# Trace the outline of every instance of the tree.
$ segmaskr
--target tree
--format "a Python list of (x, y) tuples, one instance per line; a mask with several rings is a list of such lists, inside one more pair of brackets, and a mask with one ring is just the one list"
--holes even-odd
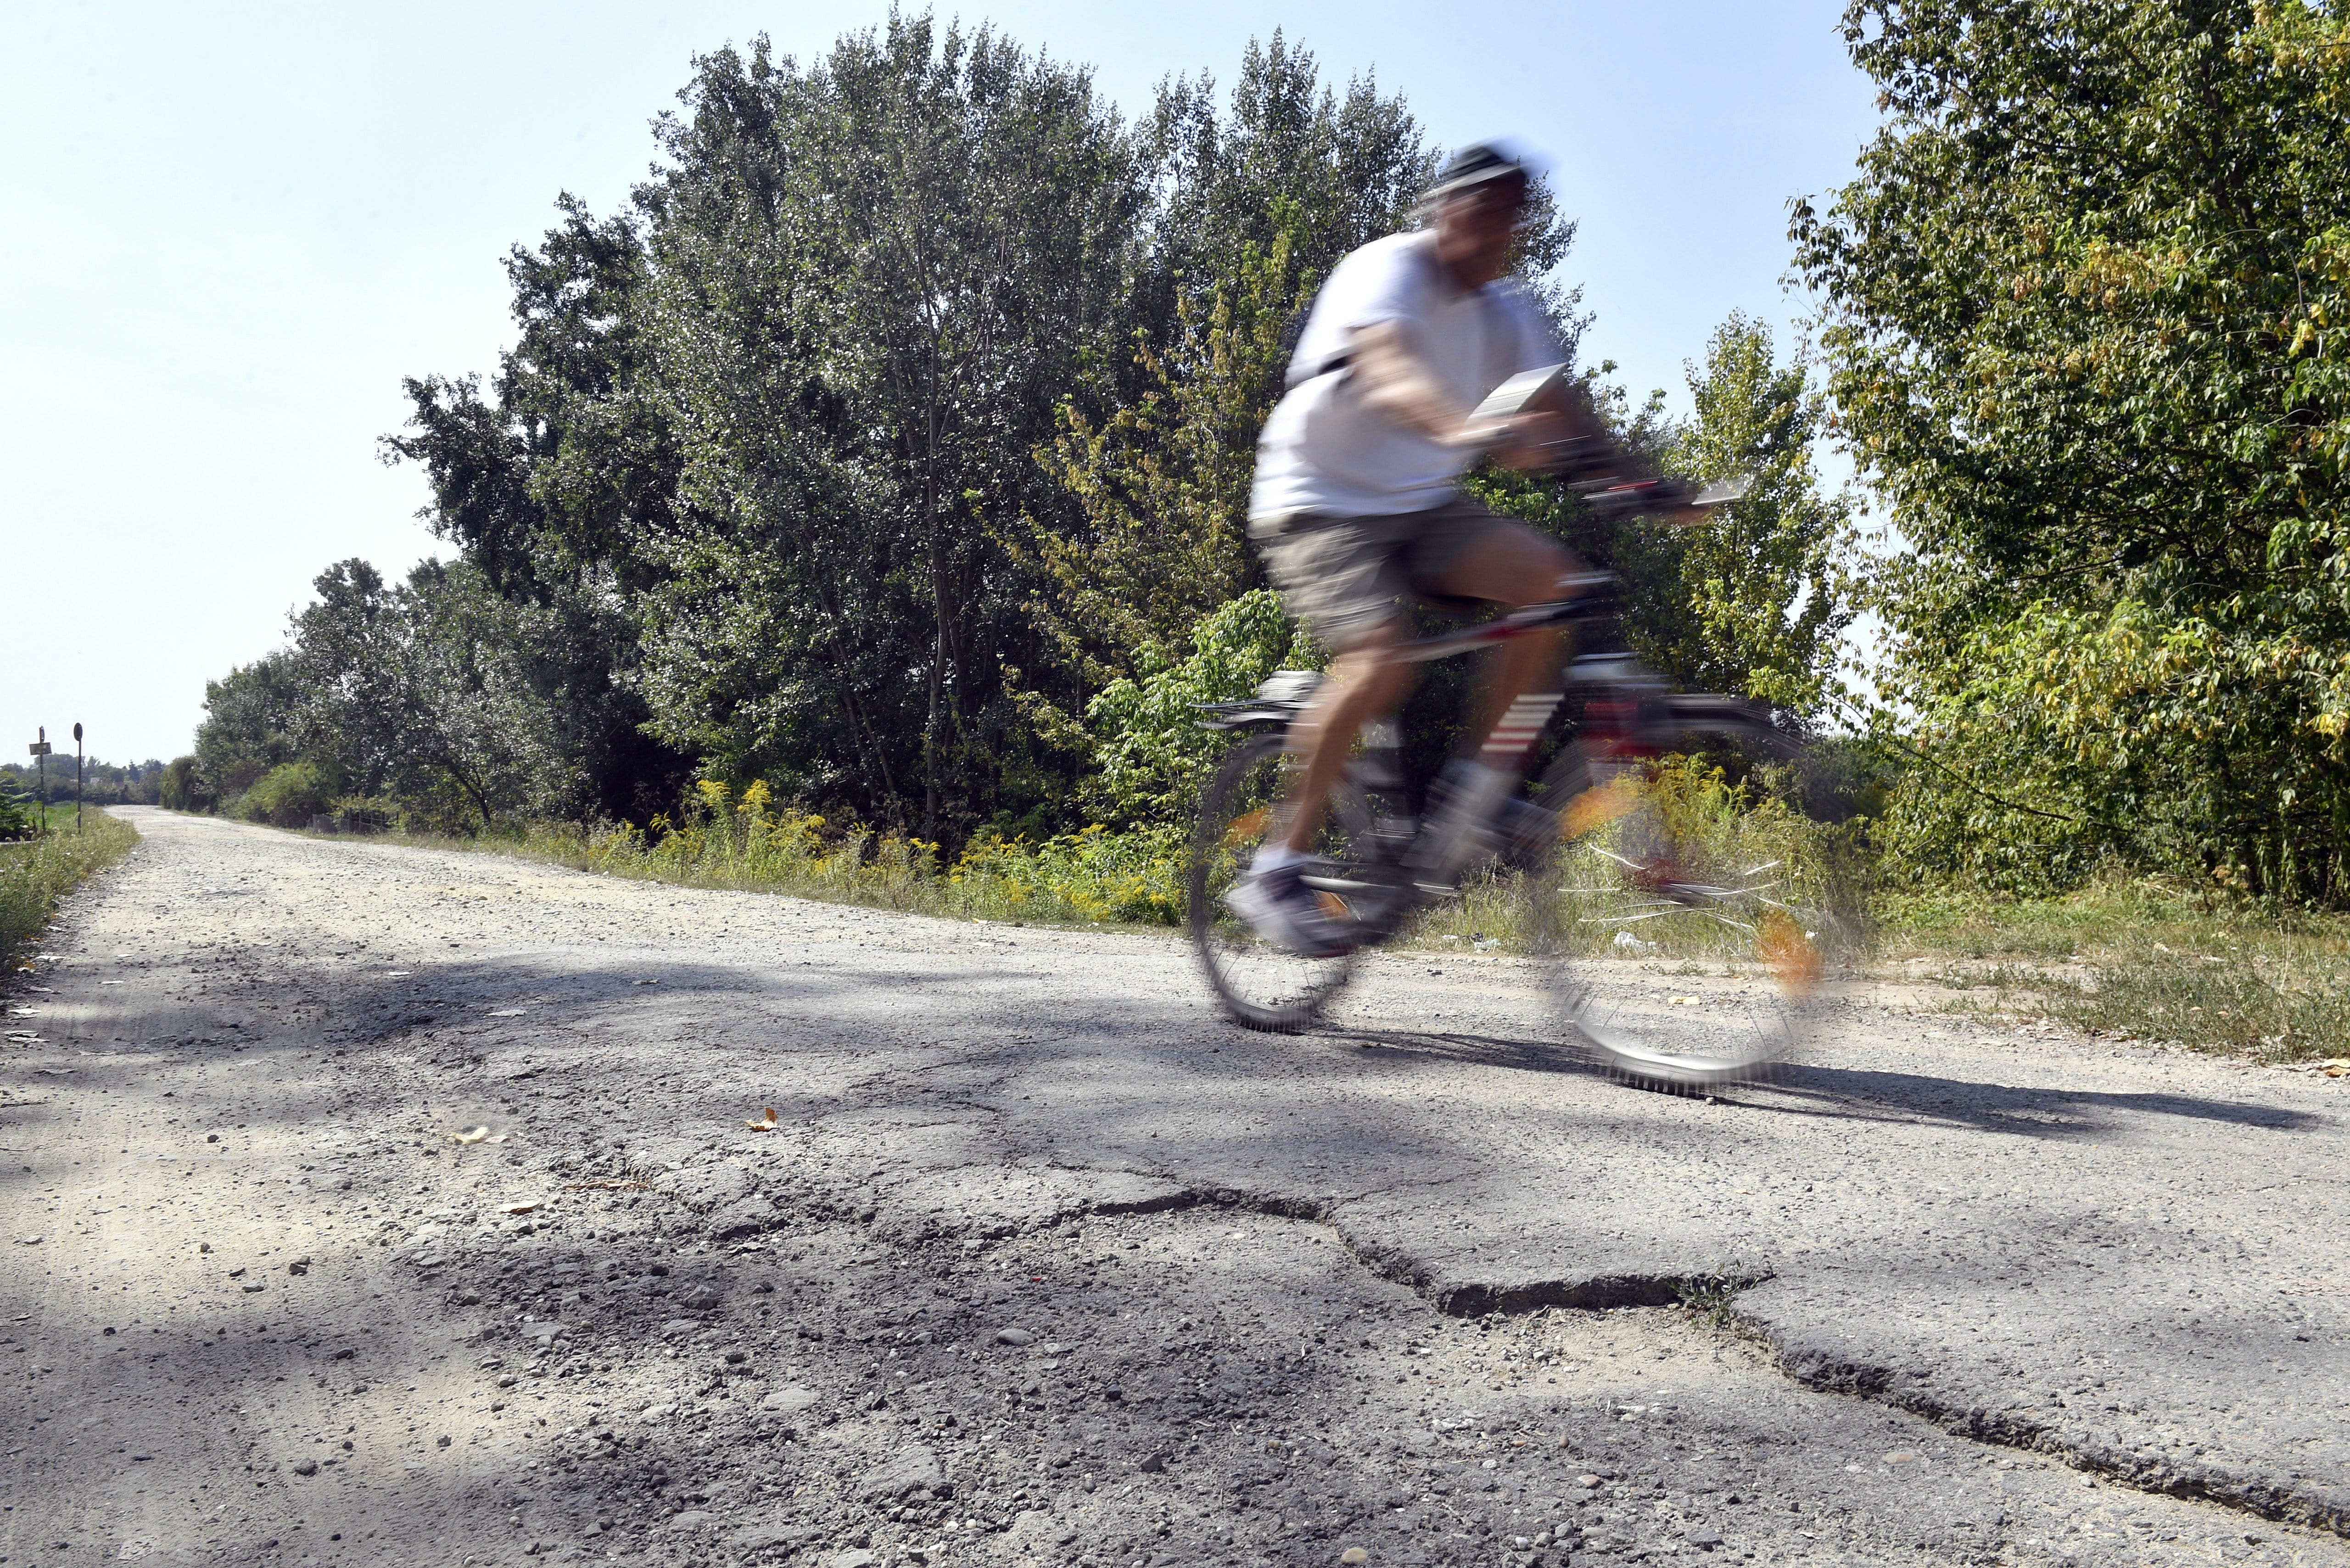
[(203, 779), (199, 770), (196, 757), (192, 753), (175, 759), (163, 769), (159, 801), (164, 808), (178, 811), (210, 811), (218, 805), (217, 796)]
[(12, 841), (31, 836), (36, 830), (36, 802), (17, 794), (12, 784), (0, 778), (0, 841)]
[[(1278, 388), (1284, 329), (1330, 259), (1404, 223), (1433, 161), (1402, 102), (1359, 80), (1342, 98), (1318, 85), (1312, 57), (1282, 42), (1252, 50), (1224, 116), (1207, 80), (1170, 80), (1147, 122), (1129, 129), (1096, 99), (1087, 73), (979, 33), (899, 16), (802, 65), (757, 43), (700, 58), (680, 111), (659, 128), (664, 161), (622, 216), (597, 218), (566, 197), (557, 227), (508, 260), (520, 339), (489, 382), (427, 377), (409, 383), (416, 416), (386, 452), (428, 467), (434, 523), (504, 598), (542, 606), (568, 592), (613, 605), (634, 635), (608, 650), (615, 683), (642, 696), (641, 728), (704, 771), (952, 837), (995, 815), (1060, 810), (1089, 757), (1072, 716), (1139, 657), (1138, 635), (1185, 642), (1192, 621), (1249, 582), (1236, 528), (1255, 426)], [(1079, 635), (1071, 582), (1114, 556), (1155, 605), (1142, 623)], [(1546, 266), (1572, 230), (1550, 218), (1529, 239), (1528, 257)], [(1170, 493), (1192, 498), (1181, 521), (1158, 514)]]
[[(1141, 809), (1180, 810), (1180, 787), (1137, 786), (1127, 692), (1192, 691), (1201, 671), (1238, 671), (1249, 664), (1219, 652), (1234, 626), (1254, 626), (1270, 596), (1231, 620), (1260, 578), (1244, 531), (1259, 429), (1282, 393), (1292, 349), (1323, 275), (1352, 249), (1414, 224), (1418, 202), (1439, 161), (1401, 99), (1358, 78), (1340, 96), (1319, 81), (1314, 57), (1275, 33), (1269, 45), (1252, 44), (1222, 113), (1211, 78), (1170, 78), (1140, 131), (1157, 191), (1132, 358), (1139, 382), (1095, 375), (1113, 413), (1097, 420), (1074, 397), (1063, 404), (1064, 429), (1040, 459), (1076, 501), (1082, 519), (1061, 533), (1026, 519), (1027, 545), (1047, 584), (1032, 608), (1051, 640), (1062, 696), (1022, 691), (1022, 712), (1038, 736), (1095, 772), (1076, 793), (1094, 808), (1131, 819)], [(1575, 232), (1536, 181), (1513, 270), (1550, 315), (1564, 356), (1571, 360), (1583, 327), (1576, 295), (1555, 279)], [(1155, 729), (1149, 754), (1166, 751)]]
[(1403, 227), (1438, 160), (1400, 96), (1382, 93), (1372, 76), (1351, 79), (1343, 99), (1321, 81), (1315, 56), (1292, 45), (1277, 28), (1269, 42), (1251, 41), (1222, 109), (1211, 76), (1171, 77), (1159, 84), (1152, 111), (1136, 129), (1155, 193), (1141, 310), (1155, 341), (1169, 337), (1187, 291), (1201, 306), (1218, 286), (1232, 284), (1284, 240), (1300, 276), (1317, 280), (1352, 248)]
[(301, 748), (295, 729), (301, 679), (282, 650), (236, 668), (220, 680), (207, 681), (204, 703), (206, 717), (198, 727), (193, 755), (197, 783), (188, 787), (185, 799), (225, 800), (238, 795), (272, 769), (295, 759)]
[(1826, 415), (1802, 354), (1779, 360), (1768, 326), (1735, 311), (1711, 333), (1704, 362), (1686, 367), (1694, 416), (1685, 423), (1668, 417), (1660, 390), (1636, 407), (1622, 389), (1600, 379), (1616, 368), (1606, 362), (1582, 378), (1595, 410), (1619, 446), (1650, 468), (1707, 480), (1742, 476), (1753, 482), (1745, 496), (1690, 526), (1670, 526), (1643, 515), (1596, 515), (1571, 490), (1548, 478), (1485, 467), (1470, 476), (1469, 486), (1489, 504), (1554, 535), (1592, 566), (1616, 574), (1625, 641), (1641, 659), (1685, 689), (1734, 692), (1769, 702), (1796, 729), (1816, 725), (1856, 605), (1847, 566), (1852, 519), (1846, 498), (1821, 494), (1813, 454)]
[(1019, 742), (1001, 676), (1007, 659), (1034, 664), (1024, 582), (995, 541), (990, 517), (1063, 506), (1028, 454), (1051, 434), (1055, 396), (1124, 329), (1133, 231), (1145, 197), (1129, 141), (1083, 72), (1030, 55), (1000, 37), (896, 16), (877, 32), (849, 35), (807, 68), (757, 44), (702, 57), (681, 113), (660, 129), (665, 161), (627, 220), (595, 221), (572, 202), (543, 247), (510, 262), (524, 337), (487, 397), (473, 382), (414, 381), (415, 429), (391, 450), (432, 466), (436, 524), (476, 556), (500, 592), (556, 567), (600, 574), (637, 627), (646, 727), (722, 778), (763, 777), (933, 832), (986, 810)]
[[(849, 35), (806, 71), (757, 46), (747, 61), (725, 53), (704, 59), (685, 116), (664, 135), (672, 166), (651, 202), (663, 370), (690, 462), (684, 488), (717, 526), (801, 546), (782, 567), (840, 606), (845, 589), (868, 611), (828, 637), (800, 603), (783, 603), (760, 639), (785, 651), (846, 639), (879, 647), (849, 666), (871, 757), (893, 794), (917, 794), (923, 833), (974, 817), (992, 787), (1006, 653), (1029, 640), (1017, 594), (988, 518), (1055, 504), (1027, 453), (1048, 436), (1055, 395), (1121, 324), (1123, 256), (1143, 194), (1125, 138), (1083, 72), (1030, 56), (1001, 37), (895, 17), (879, 34)], [(673, 730), (724, 741), (706, 722), (759, 694), (692, 691)], [(660, 616), (671, 637), (696, 638), (713, 607), (672, 590)], [(737, 774), (816, 758), (739, 752), (712, 759)], [(752, 564), (721, 549), (719, 586)], [(850, 759), (828, 744), (816, 756), (835, 766)], [(672, 713), (656, 695), (655, 724)]]
[(1694, 419), (1671, 440), (1667, 462), (1684, 475), (1709, 480), (1744, 476), (1752, 484), (1742, 499), (1711, 511), (1706, 523), (1675, 533), (1682, 643), (1671, 661), (1692, 686), (1749, 694), (1805, 722), (1818, 717), (1855, 608), (1843, 572), (1851, 529), (1846, 499), (1820, 493), (1813, 451), (1824, 420), (1824, 400), (1808, 386), (1808, 365), (1801, 354), (1778, 361), (1768, 325), (1735, 312), (1712, 333), (1703, 366), (1688, 369)]
[(195, 753), (162, 771), (161, 799), (181, 810), (235, 807), (240, 800), (295, 826), (343, 793), (393, 797), (421, 820), (441, 827), (485, 826), (513, 815), (588, 816), (598, 805), (591, 771), (612, 727), (610, 710), (629, 698), (613, 685), (604, 652), (615, 637), (611, 607), (555, 587), (543, 605), (499, 594), (473, 562), (421, 564), (403, 584), (389, 585), (365, 560), (341, 561), (315, 580), (317, 599), (291, 617), (288, 646), (211, 684)]
[(577, 815), (591, 804), (582, 763), (602, 691), (573, 689), (563, 680), (567, 651), (600, 641), (574, 624), (583, 612), (577, 605), (533, 606), (494, 593), (482, 569), (469, 563), (422, 563), (402, 585), (388, 586), (364, 560), (340, 562), (317, 579), (317, 601), (294, 616), (287, 661), (299, 679), (293, 726), (303, 753), (359, 793), (390, 794), (435, 825), (485, 826), (515, 815)]
[(1092, 691), (1189, 639), (1194, 624), (1251, 587), (1255, 573), (1244, 534), (1258, 431), (1280, 393), (1290, 352), (1284, 339), (1291, 318), (1312, 303), (1312, 280), (1300, 275), (1284, 230), (1265, 254), (1243, 252), (1235, 286), (1182, 295), (1178, 306), (1179, 337), (1165, 352), (1156, 351), (1139, 330), (1136, 360), (1149, 379), (1141, 396), (1097, 423), (1070, 399), (1062, 403), (1063, 430), (1038, 457), (1076, 503), (1083, 523), (1059, 531), (1027, 518), (1024, 541), (1047, 584), (1035, 608), (1062, 662)]
[(671, 807), (692, 761), (646, 731), (651, 711), (640, 687), (644, 646), (633, 596), (660, 576), (660, 551), (646, 545), (678, 535), (681, 462), (661, 400), (650, 391), (644, 327), (649, 266), (638, 226), (628, 217), (598, 220), (567, 193), (556, 202), (563, 220), (535, 250), (516, 245), (506, 261), (519, 335), (485, 395), (478, 378), (407, 379), (413, 411), (409, 432), (384, 438), (384, 460), (421, 464), (433, 499), (419, 514), (479, 573), (481, 585), (510, 603), (533, 637), (522, 655), (537, 695), (557, 711), (567, 771), (558, 799), (575, 791), (577, 813), (642, 821)]
[(2339, 216), (2350, 168), (2350, 26), (2334, 7), (2214, 0), (1856, 0), (1844, 20), (1854, 59), (1879, 83), (1887, 121), (1826, 210), (1799, 204), (1792, 225), (1802, 270), (1822, 302), (1830, 389), (1865, 476), (1889, 503), (1907, 548), (1878, 575), (1876, 600), (1894, 634), (1888, 694), (1912, 712), (1932, 766), (1912, 770), (1898, 805), (1920, 864), (2045, 885), (2076, 877), (2105, 857), (2202, 868), (2259, 893), (2338, 900), (2350, 894), (2350, 591), (2345, 504), (2350, 461), (2350, 232)]

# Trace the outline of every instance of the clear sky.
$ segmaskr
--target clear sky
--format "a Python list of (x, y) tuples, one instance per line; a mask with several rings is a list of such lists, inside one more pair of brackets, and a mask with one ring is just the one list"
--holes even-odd
[[(12, 153), (0, 167), (0, 745), (19, 761), (36, 726), (88, 725), (93, 753), (113, 761), (177, 754), (189, 747), (206, 680), (272, 649), (321, 568), (356, 554), (394, 575), (437, 547), (413, 514), (426, 497), (420, 474), (379, 464), (376, 440), (402, 421), (401, 375), (490, 371), (512, 331), (500, 256), (548, 226), (555, 195), (567, 188), (602, 212), (620, 203), (654, 153), (647, 125), (686, 81), (692, 55), (764, 33), (802, 57), (887, 15), (887, 5), (425, 3), (388, 6), (6, 4), (0, 10), (0, 132)], [(1842, 183), (1875, 120), (1871, 91), (1844, 55), (1830, 0), (1624, 5), (1558, 0), (1525, 10), (1320, 0), (1124, 6), (1083, 0), (996, 0), (939, 10), (1096, 68), (1099, 88), (1131, 113), (1167, 73), (1205, 69), (1227, 82), (1248, 39), (1279, 27), (1318, 56), (1326, 78), (1374, 71), (1441, 145), (1507, 134), (1544, 157), (1582, 236), (1566, 269), (1597, 315), (1586, 354), (1617, 360), (1633, 389), (1672, 388), (1716, 321), (1735, 307), (1786, 323), (1802, 305), (1783, 292), (1786, 201)]]

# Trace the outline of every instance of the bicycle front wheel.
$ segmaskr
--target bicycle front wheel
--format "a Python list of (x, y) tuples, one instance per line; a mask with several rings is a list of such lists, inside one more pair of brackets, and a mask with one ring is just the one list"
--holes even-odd
[[(1853, 922), (1843, 911), (1831, 829), (1768, 794), (1757, 798), (1752, 780), (1802, 766), (1799, 744), (1759, 724), (1735, 732), (1693, 732), (1668, 740), (1660, 756), (1630, 763), (1570, 745), (1542, 781), (1542, 803), (1559, 813), (1562, 844), (1548, 906), (1556, 1006), (1566, 1033), (1605, 1071), (1643, 1085), (1688, 1093), (1762, 1078), (1802, 1048), (1818, 1021), (1831, 961), (1849, 938)], [(1725, 746), (1753, 767), (1745, 790), (1734, 788), (1699, 758)]]
[[(1284, 801), (1291, 766), (1280, 733), (1252, 735), (1235, 747), (1205, 793), (1193, 835), (1187, 880), (1189, 929), (1205, 976), (1225, 1013), (1243, 1027), (1267, 1032), (1294, 1032), (1310, 1024), (1347, 981), (1353, 966), (1352, 953), (1317, 959), (1295, 954), (1260, 938), (1230, 909), (1225, 897), (1249, 867), (1259, 846), (1285, 835), (1290, 822)], [(1320, 846), (1326, 857), (1342, 858), (1345, 844), (1369, 815), (1355, 786), (1343, 782), (1335, 793)], [(1337, 919), (1350, 916), (1339, 894), (1324, 894)]]

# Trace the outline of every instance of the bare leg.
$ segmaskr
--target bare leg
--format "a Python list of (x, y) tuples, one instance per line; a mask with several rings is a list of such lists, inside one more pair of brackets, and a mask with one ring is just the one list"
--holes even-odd
[[(1293, 789), (1293, 811), (1286, 846), (1299, 854), (1310, 853), (1330, 791), (1347, 761), (1355, 737), (1367, 723), (1393, 712), (1412, 686), (1417, 670), (1388, 657), (1405, 633), (1401, 624), (1390, 622), (1338, 657), (1314, 707), (1291, 731), (1292, 749), (1306, 762)], [(1462, 559), (1438, 587), (1451, 597), (1485, 599), (1512, 609), (1553, 597), (1560, 576), (1581, 568), (1573, 555), (1527, 527), (1514, 525), (1493, 532)], [(1519, 637), (1501, 648), (1486, 680), (1476, 732), (1483, 744), (1479, 758), (1500, 772), (1523, 766), (1532, 734), (1519, 740), (1510, 704), (1536, 688), (1555, 691), (1564, 642), (1555, 630)]]
[(1367, 723), (1394, 711), (1411, 686), (1415, 673), (1411, 666), (1390, 661), (1387, 654), (1402, 639), (1402, 628), (1392, 622), (1372, 633), (1332, 662), (1331, 674), (1311, 709), (1291, 730), (1291, 750), (1305, 757), (1305, 765), (1293, 789), (1293, 815), (1286, 844), (1300, 855), (1310, 852), (1330, 790), (1347, 763), (1355, 736)]
[[(1558, 578), (1581, 568), (1574, 555), (1529, 528), (1513, 526), (1487, 536), (1437, 586), (1453, 597), (1488, 599), (1512, 609), (1556, 597)], [(1512, 704), (1526, 693), (1555, 691), (1565, 643), (1558, 630), (1545, 630), (1503, 643), (1487, 673), (1477, 718), (1478, 760), (1500, 772), (1524, 766), (1533, 735), (1520, 736), (1525, 723), (1511, 715)]]

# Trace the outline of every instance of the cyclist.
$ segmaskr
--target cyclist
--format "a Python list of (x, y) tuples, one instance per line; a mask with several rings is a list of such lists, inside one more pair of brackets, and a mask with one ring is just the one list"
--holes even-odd
[[(1311, 957), (1343, 952), (1352, 939), (1302, 879), (1330, 792), (1363, 725), (1393, 714), (1411, 685), (1412, 667), (1388, 656), (1406, 635), (1404, 602), (1417, 595), (1485, 601), (1511, 609), (1563, 597), (1560, 579), (1582, 567), (1562, 546), (1519, 523), (1499, 517), (1460, 491), (1459, 479), (1484, 453), (1518, 467), (1537, 464), (1544, 444), (1601, 431), (1572, 396), (1552, 391), (1531, 410), (1497, 421), (1471, 421), (1471, 411), (1507, 379), (1562, 358), (1544, 317), (1503, 274), (1530, 188), (1527, 168), (1501, 146), (1481, 142), (1450, 157), (1422, 201), (1423, 227), (1366, 244), (1339, 262), (1316, 296), (1288, 372), (1288, 389), (1261, 433), (1249, 531), (1285, 602), (1335, 653), (1328, 680), (1290, 732), (1304, 765), (1294, 773), (1286, 839), (1268, 839), (1228, 898), (1232, 909), (1266, 940)], [(1485, 677), (1475, 753), (1451, 763), (1432, 796), (1428, 871), (1450, 877), (1495, 837), (1497, 820), (1513, 806), (1529, 747), (1553, 708), (1563, 650), (1555, 631), (1507, 642)]]

